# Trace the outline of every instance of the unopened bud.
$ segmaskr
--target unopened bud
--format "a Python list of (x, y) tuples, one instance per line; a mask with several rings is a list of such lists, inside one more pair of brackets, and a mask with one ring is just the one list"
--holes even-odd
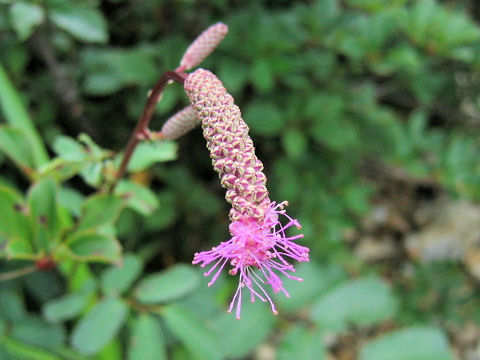
[(162, 127), (161, 132), (164, 139), (174, 140), (182, 136), (200, 124), (200, 120), (195, 112), (190, 105), (177, 113), (166, 121)]
[(222, 23), (217, 23), (208, 28), (190, 45), (184, 54), (180, 63), (180, 67), (176, 71), (182, 71), (191, 69), (199, 65), (218, 45), (221, 42), (228, 32), (228, 26)]

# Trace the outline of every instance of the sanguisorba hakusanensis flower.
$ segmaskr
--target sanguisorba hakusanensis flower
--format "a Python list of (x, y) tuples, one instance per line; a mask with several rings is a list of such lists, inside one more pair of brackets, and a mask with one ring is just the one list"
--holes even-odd
[[(239, 275), (239, 283), (229, 307), (229, 313), (235, 308), (236, 318), (240, 319), (242, 299), (242, 290), (247, 288), (252, 302), (257, 298), (264, 302), (269, 302), (273, 313), (277, 314), (276, 307), (265, 287), (269, 285), (276, 292), (282, 292), (289, 296), (279, 275), (283, 275), (287, 278), (302, 281), (302, 279), (291, 275), (295, 270), (290, 260), (304, 262), (309, 260), (309, 249), (296, 243), (303, 235), (288, 236), (286, 232), (289, 227), (301, 228), (299, 222), (286, 214), (284, 207), (286, 202), (278, 204), (270, 200), (266, 185), (266, 177), (263, 172), (263, 164), (256, 156), (252, 141), (248, 133), (249, 129), (241, 116), (240, 109), (234, 104), (234, 100), (217, 77), (207, 70), (199, 69), (187, 76), (184, 86), (192, 106), (202, 123), (203, 132), (214, 168), (218, 172), (223, 187), (227, 189), (225, 199), (233, 205), (230, 214), (231, 223), (229, 228), (232, 238), (208, 251), (196, 253), (193, 262), (203, 267), (211, 266), (204, 276), (212, 276), (208, 286), (213, 285), (225, 267), (230, 267), (229, 275)], [(280, 222), (280, 216), (286, 219), (284, 223)]]

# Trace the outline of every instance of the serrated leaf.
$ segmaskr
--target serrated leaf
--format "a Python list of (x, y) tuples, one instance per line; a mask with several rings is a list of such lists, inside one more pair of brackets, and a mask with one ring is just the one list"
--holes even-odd
[(80, 143), (74, 139), (66, 136), (59, 136), (54, 140), (53, 147), (54, 151), (60, 156), (65, 159), (71, 161), (84, 161), (87, 157), (84, 146)]
[(107, 298), (96, 305), (86, 316), (82, 318), (73, 331), (71, 343), (73, 347), (83, 354), (95, 354), (105, 346), (116, 335), (123, 323), (128, 312), (128, 307), (123, 301), (117, 298)]
[(72, 214), (77, 217), (81, 217), (81, 211), (83, 203), (85, 198), (83, 194), (76, 190), (72, 188), (66, 187), (61, 187), (59, 190), (59, 203)]
[(141, 273), (143, 268), (143, 264), (140, 258), (131, 254), (127, 254), (123, 259), (121, 266), (113, 266), (104, 271), (101, 276), (102, 290), (108, 294), (121, 294), (128, 290), (131, 285), (138, 277)]
[(79, 315), (86, 305), (88, 299), (86, 295), (80, 294), (74, 294), (68, 294), (60, 298), (52, 300), (46, 303), (43, 308), (43, 314), (46, 319), (51, 322), (60, 322), (71, 319)]
[(162, 360), (167, 359), (165, 341), (163, 332), (158, 319), (149, 314), (141, 314), (134, 323), (130, 342), (128, 360)]
[(156, 210), (159, 204), (156, 194), (148, 188), (134, 182), (126, 180), (121, 180), (118, 184), (115, 190), (115, 194), (126, 198), (129, 207), (141, 214), (145, 216), (149, 215)]
[(75, 233), (68, 237), (66, 241), (68, 248), (77, 260), (88, 261), (101, 261), (115, 263), (119, 261), (121, 257), (121, 247), (117, 239), (111, 236), (99, 233), (93, 233), (89, 231), (81, 233)]
[(159, 141), (155, 142), (143, 142), (138, 145), (128, 165), (128, 171), (132, 171), (134, 172), (143, 170), (158, 162), (162, 162), (175, 160), (177, 156), (177, 149), (178, 147), (176, 143), (172, 141)]
[(397, 301), (387, 284), (378, 278), (373, 277), (362, 279), (349, 281), (335, 288), (320, 298), (313, 306), (311, 311), (311, 315), (313, 319), (321, 328), (333, 330), (343, 330), (350, 324), (354, 324), (360, 326), (369, 325), (392, 318), (397, 310)]
[(181, 264), (182, 265), (176, 265), (163, 272), (149, 275), (141, 281), (135, 290), (134, 296), (139, 301), (145, 303), (157, 303), (173, 301), (182, 297), (193, 291), (199, 284), (199, 274), (189, 266)]
[(43, 22), (45, 14), (44, 13), (43, 8), (37, 5), (24, 2), (19, 2), (12, 5), (9, 10), (10, 16), (11, 21), (15, 30), (22, 41), (27, 39), (33, 32), (37, 26)]
[(94, 229), (105, 225), (114, 223), (124, 206), (124, 203), (119, 196), (101, 194), (91, 196), (84, 204), (82, 211), (82, 213), (77, 230)]
[(62, 2), (60, 7), (50, 9), (49, 14), (50, 20), (58, 27), (62, 29), (78, 39), (85, 42), (100, 43), (104, 43), (108, 40), (107, 23), (103, 15), (99, 10), (82, 6), (67, 2)]
[(387, 360), (453, 360), (452, 351), (449, 349), (447, 337), (439, 329), (428, 327), (413, 327), (399, 330), (398, 330), (382, 336), (364, 345), (360, 352), (359, 360), (376, 360), (378, 359)]
[(177, 305), (170, 305), (164, 308), (162, 315), (169, 329), (189, 350), (193, 354), (204, 360), (212, 360), (221, 359), (223, 356), (217, 335), (202, 321), (192, 312), (183, 306)]

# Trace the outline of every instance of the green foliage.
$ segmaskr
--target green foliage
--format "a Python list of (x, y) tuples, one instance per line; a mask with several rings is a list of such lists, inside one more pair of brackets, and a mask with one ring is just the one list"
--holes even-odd
[(190, 352), (200, 359), (222, 359), (222, 354), (215, 333), (191, 310), (179, 305), (170, 305), (164, 309), (163, 316), (168, 327), (179, 340), (182, 341)]
[(43, 9), (38, 5), (21, 2), (14, 4), (10, 7), (9, 12), (10, 18), (13, 26), (18, 36), (22, 41), (30, 37), (36, 27), (42, 23), (45, 17)]
[(319, 323), (320, 328), (335, 330), (341, 330), (351, 324), (363, 326), (393, 318), (395, 314), (397, 306), (397, 301), (385, 283), (379, 279), (375, 278), (368, 278), (350, 281), (335, 288), (320, 298), (312, 307), (312, 318)]
[(170, 302), (186, 295), (193, 291), (199, 284), (198, 274), (189, 267), (182, 265), (178, 265), (158, 274), (152, 274), (143, 279), (135, 290), (135, 298), (142, 303), (153, 303)]
[(95, 353), (106, 345), (115, 335), (119, 330), (123, 323), (128, 312), (128, 308), (122, 300), (112, 297), (101, 301), (80, 321), (73, 331), (72, 338), (72, 346), (84, 354), (90, 354)]
[(326, 354), (325, 349), (321, 341), (321, 334), (316, 331), (310, 331), (303, 326), (299, 325), (293, 327), (286, 332), (280, 344), (278, 355), (279, 360), (295, 359), (316, 360), (322, 360), (326, 359)]
[[(461, 265), (413, 264), (402, 245), (406, 234), (396, 229), (395, 244), (400, 249), (394, 261), (372, 265), (362, 262), (352, 250), (374, 202), (383, 202), (398, 182), (407, 183), (405, 197), (425, 183), (446, 198), (480, 199), (480, 152), (478, 121), (480, 30), (475, 1), (403, 0), (350, 0), (210, 2), (174, 1), (0, 1), (0, 289), (0, 359), (77, 360), (240, 359), (261, 358), (263, 350), (278, 359), (334, 359), (344, 347), (360, 359), (453, 359), (452, 347), (462, 353), (452, 329), (480, 321), (478, 287)], [(244, 301), (240, 321), (226, 311), (238, 279), (221, 275), (212, 287), (207, 287), (200, 270), (187, 265), (196, 253), (228, 239), (228, 208), (198, 128), (177, 141), (141, 141), (128, 165), (126, 177), (113, 186), (129, 135), (144, 107), (146, 95), (162, 72), (176, 68), (189, 42), (215, 20), (229, 24), (229, 36), (201, 66), (216, 72), (241, 108), (269, 181), (270, 199), (290, 202), (289, 212), (303, 224), (304, 243), (311, 248), (311, 261), (295, 267), (302, 282), (284, 278), (289, 297), (282, 293), (272, 295), (280, 315), (273, 316), (268, 304)], [(150, 130), (159, 129), (163, 121), (187, 104), (181, 85), (169, 84), (155, 112)], [(381, 239), (386, 228), (374, 234)], [(408, 213), (400, 202), (394, 206)]]
[(129, 360), (162, 360), (167, 359), (164, 336), (159, 320), (153, 316), (148, 314), (143, 314), (138, 316), (132, 328), (133, 329), (129, 349)]
[(379, 338), (365, 345), (361, 353), (359, 359), (364, 360), (374, 359), (397, 360), (424, 359), (447, 360), (454, 359), (448, 347), (447, 337), (442, 332), (435, 328), (418, 328), (408, 328), (390, 333)]

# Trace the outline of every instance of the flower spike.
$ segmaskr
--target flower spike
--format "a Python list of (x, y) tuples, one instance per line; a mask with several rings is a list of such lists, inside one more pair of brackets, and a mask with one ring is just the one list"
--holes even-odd
[(191, 106), (188, 106), (171, 117), (164, 123), (161, 129), (162, 138), (165, 139), (173, 140), (177, 139), (185, 134), (194, 128), (200, 123), (200, 119), (198, 118), (196, 113)]
[(179, 68), (175, 70), (179, 72), (191, 69), (199, 65), (218, 45), (221, 42), (228, 32), (228, 26), (220, 22), (209, 27), (188, 47), (181, 60)]
[[(266, 185), (266, 177), (263, 172), (263, 164), (256, 156), (252, 140), (248, 134), (249, 128), (243, 120), (239, 109), (218, 78), (209, 71), (199, 69), (187, 76), (184, 85), (186, 92), (197, 115), (201, 119), (203, 131), (214, 169), (218, 172), (223, 187), (227, 189), (226, 200), (233, 205), (229, 215), (232, 222), (229, 227), (231, 238), (208, 251), (196, 253), (193, 262), (203, 267), (210, 266), (209, 270), (205, 272), (205, 276), (212, 276), (208, 286), (213, 285), (225, 267), (230, 267), (229, 275), (239, 275), (239, 284), (228, 309), (231, 313), (235, 307), (236, 318), (239, 319), (241, 314), (242, 290), (248, 291), (252, 302), (256, 299), (270, 304), (273, 313), (277, 315), (277, 310), (271, 297), (265, 287), (270, 286), (274, 292), (282, 292), (289, 297), (280, 275), (292, 280), (303, 281), (291, 274), (296, 271), (290, 261), (294, 260), (304, 262), (309, 260), (309, 249), (296, 243), (303, 235), (288, 236), (286, 230), (292, 227), (301, 228), (298, 221), (289, 217), (284, 209), (286, 202), (278, 204), (270, 200)], [(287, 220), (283, 223), (278, 219), (282, 217)]]

